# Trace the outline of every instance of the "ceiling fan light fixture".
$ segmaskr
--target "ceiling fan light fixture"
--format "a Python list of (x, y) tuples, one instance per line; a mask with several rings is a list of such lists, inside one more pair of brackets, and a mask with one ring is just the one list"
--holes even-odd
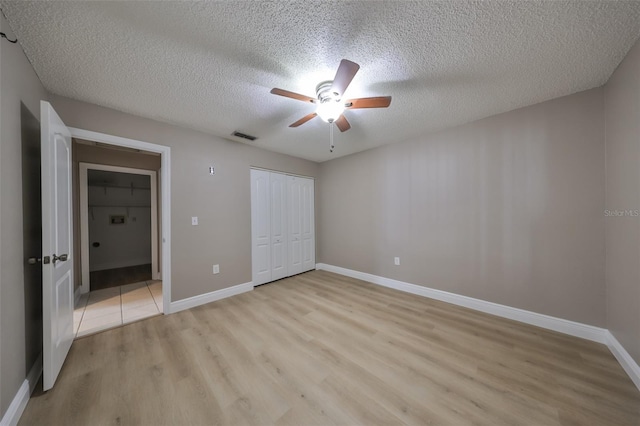
[[(344, 58), (340, 63), (334, 79), (320, 82), (316, 87), (316, 98), (277, 88), (270, 89), (272, 94), (315, 104), (316, 111), (308, 114), (290, 125), (291, 128), (296, 128), (318, 116), (324, 121), (331, 124), (335, 122), (337, 128), (342, 132), (349, 130), (351, 125), (343, 113), (346, 109), (377, 108), (387, 108), (391, 102), (391, 96), (362, 98), (354, 98), (347, 101), (343, 100), (344, 93), (360, 67), (359, 65)], [(334, 126), (330, 126), (331, 132)]]
[(344, 111), (345, 107), (343, 103), (338, 99), (328, 98), (319, 103), (316, 112), (319, 117), (324, 121), (328, 123), (332, 123), (341, 116)]

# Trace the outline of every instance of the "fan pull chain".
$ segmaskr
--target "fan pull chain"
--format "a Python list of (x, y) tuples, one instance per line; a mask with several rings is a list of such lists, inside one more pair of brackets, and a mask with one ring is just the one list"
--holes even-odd
[(334, 149), (334, 145), (333, 128), (334, 127), (333, 123), (330, 123), (330, 152), (332, 153)]

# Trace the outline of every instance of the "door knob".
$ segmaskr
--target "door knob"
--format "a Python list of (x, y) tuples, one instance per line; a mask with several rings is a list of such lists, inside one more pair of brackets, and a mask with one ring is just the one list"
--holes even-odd
[(28, 264), (34, 265), (35, 264), (42, 262), (42, 258), (41, 258), (32, 257), (27, 260)]
[(56, 261), (67, 261), (68, 257), (68, 254), (63, 254), (59, 256), (58, 256), (54, 254), (53, 253), (52, 260), (55, 265)]

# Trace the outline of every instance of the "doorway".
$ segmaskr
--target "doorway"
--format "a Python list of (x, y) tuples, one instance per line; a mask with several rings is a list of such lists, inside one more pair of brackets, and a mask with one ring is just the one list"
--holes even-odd
[(79, 162), (79, 192), (82, 294), (75, 308), (74, 326), (76, 337), (80, 337), (142, 319), (161, 314), (163, 310), (162, 297), (162, 285), (158, 265), (158, 221), (156, 171)]
[[(157, 249), (152, 242), (152, 236), (158, 228), (151, 222), (156, 220), (156, 209), (152, 207), (152, 197), (151, 182), (156, 178), (147, 174), (127, 173), (89, 168), (87, 172), (88, 229), (81, 227), (81, 234), (88, 233), (89, 288), (94, 291), (138, 282), (152, 280), (154, 271), (157, 279)], [(155, 254), (152, 259), (152, 250)]]
[[(74, 142), (74, 163), (76, 167), (77, 191), (76, 195), (78, 223), (75, 228), (80, 238), (76, 237), (79, 281), (80, 286), (77, 290), (74, 314), (74, 336), (77, 338), (167, 312), (168, 305), (164, 303), (166, 283), (161, 279), (164, 271), (163, 227), (167, 210), (159, 207), (164, 202), (162, 181), (168, 177), (162, 171), (169, 152), (160, 152), (127, 145), (114, 145), (113, 141), (121, 143), (122, 139), (103, 135), (96, 139), (93, 133), (71, 129)], [(154, 147), (158, 146), (124, 139), (125, 143), (131, 142)]]
[(147, 280), (160, 280), (158, 256), (159, 250), (158, 245), (159, 237), (156, 171), (150, 170), (80, 162), (79, 167), (79, 192), (81, 263), (81, 293)]

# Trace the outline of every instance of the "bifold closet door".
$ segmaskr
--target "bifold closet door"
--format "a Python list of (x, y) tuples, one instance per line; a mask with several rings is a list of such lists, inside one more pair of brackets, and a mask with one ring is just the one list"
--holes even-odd
[(301, 198), (302, 194), (302, 179), (298, 177), (288, 176), (288, 187), (289, 219), (288, 223), (289, 251), (289, 256), (288, 265), (289, 275), (295, 275), (303, 272), (302, 265), (302, 222), (301, 218), (302, 206)]
[(315, 258), (315, 230), (314, 207), (314, 179), (303, 179), (301, 189), (302, 193), (301, 198), (301, 219), (302, 231), (301, 235), (302, 239), (302, 266), (303, 272), (315, 269), (316, 265)]
[(269, 173), (270, 183), (270, 226), (271, 246), (270, 250), (271, 254), (271, 281), (283, 278), (288, 276), (287, 259), (288, 259), (287, 222), (287, 176), (279, 173)]
[(314, 183), (313, 179), (289, 176), (279, 173), (251, 169), (251, 189), (252, 277), (254, 286), (315, 269), (314, 203)]
[(292, 176), (288, 176), (288, 199), (289, 207), (288, 211), (289, 215), (288, 220), (289, 228), (289, 275), (295, 275), (315, 268), (314, 202), (314, 181), (311, 179)]
[(263, 284), (270, 281), (272, 276), (271, 269), (271, 227), (270, 212), (271, 208), (270, 185), (270, 173), (265, 171), (257, 170), (251, 170), (250, 181), (251, 179), (251, 220), (252, 224), (251, 228), (252, 236), (252, 277), (254, 285)]

